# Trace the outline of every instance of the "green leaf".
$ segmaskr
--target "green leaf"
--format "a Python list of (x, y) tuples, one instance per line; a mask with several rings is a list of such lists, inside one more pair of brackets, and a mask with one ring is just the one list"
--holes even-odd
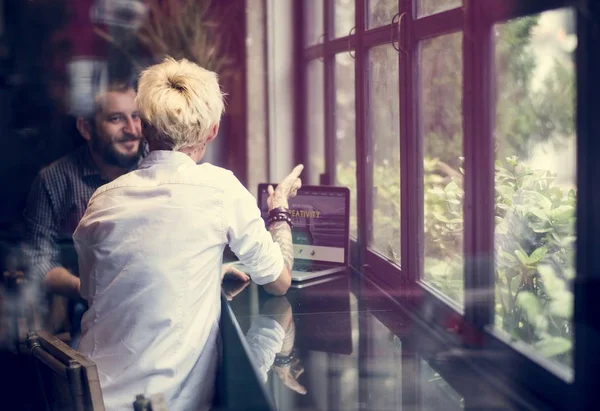
[(544, 258), (547, 255), (548, 251), (547, 247), (542, 246), (533, 251), (528, 258), (527, 263), (530, 264), (534, 264), (538, 262)]
[(567, 205), (563, 205), (554, 209), (550, 212), (550, 216), (553, 220), (562, 221), (567, 219), (573, 216), (575, 210), (573, 206)]
[(496, 187), (496, 191), (497, 191), (504, 197), (511, 200), (515, 193), (514, 189), (509, 186), (505, 185), (500, 186)]
[(540, 316), (542, 311), (540, 303), (537, 297), (533, 294), (527, 291), (523, 291), (517, 296), (516, 301), (517, 306), (523, 310), (525, 318), (533, 325), (535, 324)]
[(514, 252), (519, 260), (523, 265), (526, 265), (528, 261), (528, 256), (520, 250), (515, 250)]
[(438, 212), (434, 212), (433, 214), (436, 219), (442, 222), (446, 223), (450, 223), (450, 220), (440, 213)]
[(550, 221), (550, 219), (546, 213), (543, 210), (535, 208), (532, 208), (528, 210), (529, 212), (530, 213), (542, 220), (546, 221)]
[(572, 293), (564, 290), (553, 294), (553, 299), (550, 304), (550, 313), (557, 316), (568, 320), (572, 320), (574, 306), (573, 299), (574, 298)]
[(551, 337), (549, 336), (534, 344), (534, 348), (541, 354), (545, 357), (552, 357), (563, 354), (569, 352), (572, 348), (572, 341), (567, 339), (563, 337)]

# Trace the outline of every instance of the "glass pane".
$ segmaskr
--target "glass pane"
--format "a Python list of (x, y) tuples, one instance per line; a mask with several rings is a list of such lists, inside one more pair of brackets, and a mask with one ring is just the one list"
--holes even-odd
[(321, 37), (324, 31), (323, 28), (323, 14), (324, 8), (322, 0), (304, 0), (304, 17), (305, 15), (304, 24), (305, 28), (304, 39), (304, 45), (307, 46), (314, 45), (323, 40)]
[(370, 49), (369, 55), (369, 113), (372, 147), (373, 145), (373, 237), (369, 244), (374, 249), (396, 263), (400, 265), (400, 162), (399, 109), (399, 77), (398, 54), (394, 48), (387, 44)]
[(352, 28), (355, 26), (355, 0), (335, 0), (334, 7), (334, 29), (335, 27), (334, 36), (335, 38), (347, 36)]
[(462, 0), (420, 0), (418, 3), (418, 17), (426, 16), (448, 10), (462, 6)]
[(495, 58), (497, 77), (496, 130), (495, 212), (496, 216), (495, 244), (496, 302), (496, 328), (505, 331), (514, 339), (531, 345), (535, 352), (566, 366), (572, 367), (573, 326), (572, 327), (575, 230), (576, 184), (576, 133), (574, 119), (575, 97), (575, 75), (574, 52), (576, 46), (575, 19), (572, 10), (556, 10), (510, 21), (495, 27), (496, 43)]
[(423, 279), (459, 303), (463, 303), (463, 198), (462, 145), (463, 132), (462, 125), (462, 33), (455, 33), (424, 41), (421, 45), (420, 65), (422, 80), (422, 102), (421, 106), (424, 185), (424, 256)]
[(369, 0), (369, 17), (368, 28), (375, 28), (381, 26), (390, 24), (392, 19), (397, 12), (398, 14), (398, 0)]
[(324, 63), (320, 60), (313, 60), (308, 63), (306, 80), (309, 87), (307, 88), (306, 113), (307, 119), (306, 126), (308, 149), (308, 163), (305, 172), (307, 177), (306, 182), (310, 184), (318, 185), (320, 174), (325, 172), (324, 133), (324, 106), (323, 102), (324, 98)]
[(352, 236), (357, 237), (356, 188), (356, 166), (355, 143), (355, 70), (354, 61), (347, 51), (335, 56), (335, 139), (336, 161), (336, 184), (349, 187), (351, 191), (351, 224), (350, 231)]
[(423, 410), (445, 410), (450, 411), (457, 410), (463, 410), (465, 406), (463, 397), (423, 359), (421, 359), (420, 368), (420, 403)]

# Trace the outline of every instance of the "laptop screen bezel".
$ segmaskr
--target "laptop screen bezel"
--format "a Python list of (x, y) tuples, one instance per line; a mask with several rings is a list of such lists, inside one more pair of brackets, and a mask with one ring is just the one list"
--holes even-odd
[[(344, 194), (345, 202), (345, 213), (347, 217), (345, 223), (344, 261), (343, 265), (347, 267), (349, 264), (350, 259), (349, 255), (350, 245), (350, 189), (347, 187), (319, 185), (304, 185), (297, 191), (299, 196), (307, 191), (311, 191), (333, 193), (339, 193)], [(268, 186), (271, 185), (275, 188), (278, 184), (268, 183), (261, 183), (258, 185), (257, 198), (257, 204), (262, 216), (261, 194), (263, 190), (266, 191)]]

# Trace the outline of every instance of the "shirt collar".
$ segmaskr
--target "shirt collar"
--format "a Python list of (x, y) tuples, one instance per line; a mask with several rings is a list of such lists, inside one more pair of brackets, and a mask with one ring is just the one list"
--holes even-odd
[[(81, 162), (82, 173), (83, 177), (94, 176), (102, 177), (100, 171), (94, 162), (90, 152), (89, 146), (85, 143), (82, 147), (82, 155), (80, 156)], [(140, 144), (143, 144), (142, 154), (137, 164), (128, 171), (132, 171), (141, 166), (144, 159), (148, 154), (148, 148), (147, 144), (144, 139)]]
[(147, 168), (153, 165), (160, 164), (166, 164), (175, 166), (186, 165), (194, 165), (196, 164), (188, 155), (178, 151), (156, 150), (150, 152), (146, 157), (141, 164), (139, 168)]

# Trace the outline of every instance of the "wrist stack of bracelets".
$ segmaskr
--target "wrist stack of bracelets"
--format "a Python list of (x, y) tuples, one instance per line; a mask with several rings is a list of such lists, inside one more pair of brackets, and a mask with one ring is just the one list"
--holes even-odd
[(291, 217), (291, 214), (288, 208), (282, 207), (276, 207), (269, 211), (266, 223), (269, 227), (272, 223), (279, 222), (286, 222), (292, 229), (293, 225)]

